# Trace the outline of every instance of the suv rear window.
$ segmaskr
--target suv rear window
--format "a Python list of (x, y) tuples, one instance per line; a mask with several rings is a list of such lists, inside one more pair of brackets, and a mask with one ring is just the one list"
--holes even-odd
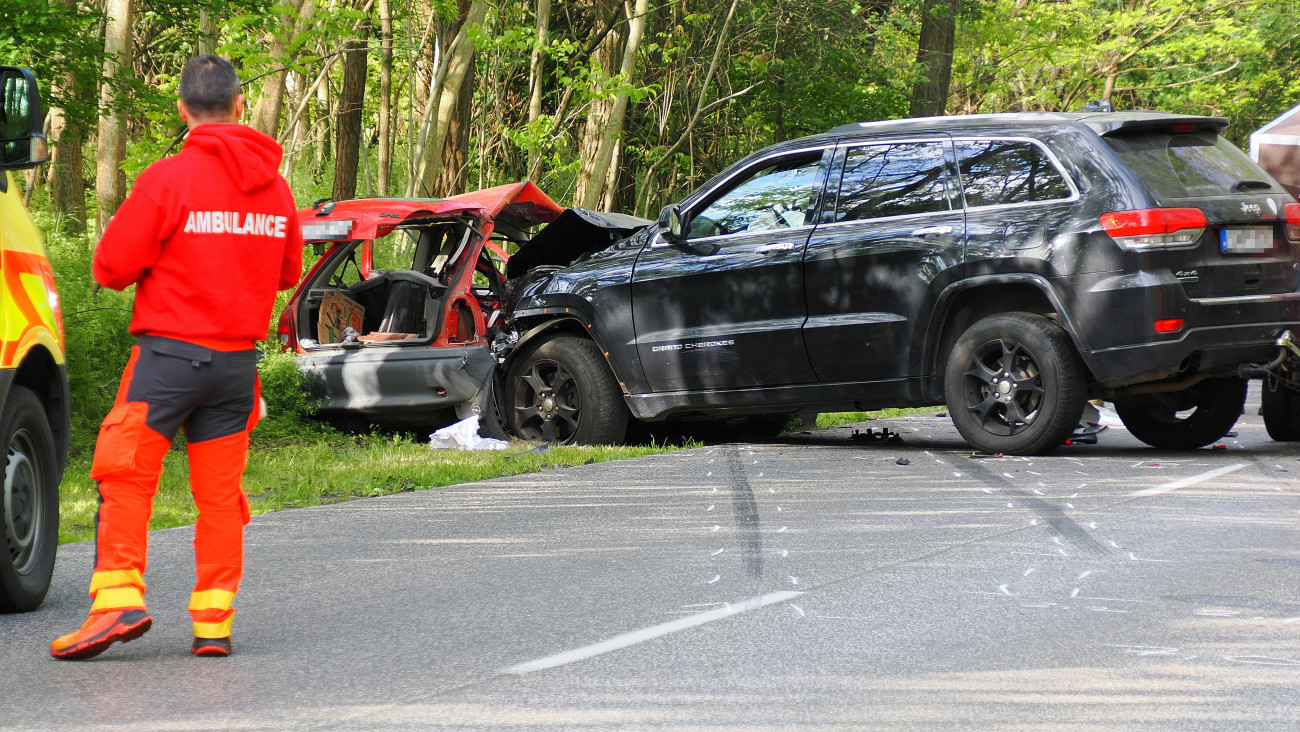
[(1046, 152), (1030, 141), (986, 140), (971, 141), (959, 140), (957, 146), (966, 205), (972, 207), (1020, 203), (1068, 198), (1072, 195), (1072, 190), (1061, 173), (1055, 168)]
[(848, 221), (949, 210), (945, 184), (943, 143), (939, 142), (920, 142), (885, 145), (876, 145), (853, 148), (847, 153), (836, 208), (835, 221)]
[(1103, 137), (1143, 186), (1159, 200), (1234, 195), (1252, 189), (1279, 192), (1274, 186), (1238, 187), (1243, 182), (1269, 181), (1269, 176), (1244, 153), (1227, 140), (1211, 131), (1179, 133), (1163, 131), (1145, 131), (1108, 135)]

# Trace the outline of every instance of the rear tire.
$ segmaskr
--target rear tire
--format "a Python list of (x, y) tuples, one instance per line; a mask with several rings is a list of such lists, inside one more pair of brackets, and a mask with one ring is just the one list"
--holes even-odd
[(1195, 449), (1217, 441), (1229, 432), (1243, 412), (1248, 381), (1235, 377), (1207, 379), (1184, 391), (1140, 396), (1114, 403), (1115, 410), (1132, 436), (1154, 447), (1168, 449)]
[(945, 392), (949, 413), (960, 434), (974, 447), (985, 452), (1027, 455), (1045, 454), (1060, 446), (1078, 424), (1085, 399), (1084, 368), (1066, 331), (1044, 316), (1022, 312), (992, 315), (976, 322), (957, 339), (945, 371)]
[(530, 346), (514, 360), (508, 371), (503, 402), (511, 430), (523, 440), (561, 444), (622, 444), (626, 438), (629, 415), (622, 393), (599, 348), (590, 339), (569, 335), (558, 335)]
[(1261, 411), (1268, 434), (1274, 441), (1300, 441), (1300, 380), (1293, 378), (1287, 380), (1283, 383), (1275, 383), (1275, 377), (1266, 377), (1262, 383), (1261, 404)]
[(58, 542), (59, 474), (52, 435), (46, 413), (38, 397), (26, 387), (14, 386), (8, 395), (0, 419), (0, 446), (5, 449), (4, 480), (0, 490), (0, 525), (5, 551), (0, 557), (0, 612), (23, 612), (33, 610), (42, 602), (50, 585)]

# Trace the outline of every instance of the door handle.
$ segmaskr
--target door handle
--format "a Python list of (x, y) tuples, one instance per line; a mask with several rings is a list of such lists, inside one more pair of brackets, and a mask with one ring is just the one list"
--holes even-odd
[(765, 255), (769, 255), (792, 251), (796, 249), (798, 245), (794, 243), (776, 243), (763, 245), (757, 248), (757, 253)]
[(926, 226), (913, 231), (911, 235), (915, 237), (948, 236), (954, 233), (953, 227), (948, 225)]

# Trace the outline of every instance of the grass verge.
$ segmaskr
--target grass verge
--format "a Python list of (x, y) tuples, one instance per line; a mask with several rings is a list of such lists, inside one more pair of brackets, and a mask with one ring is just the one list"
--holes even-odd
[[(552, 446), (549, 452), (509, 456), (529, 450), (530, 443), (514, 442), (506, 451), (472, 451), (436, 450), (405, 437), (337, 435), (326, 440), (253, 446), (243, 482), (254, 515), (287, 508), (302, 507), (429, 488), (588, 463), (642, 456), (682, 449), (674, 446), (641, 446), (607, 447)], [(70, 460), (61, 488), (60, 543), (93, 539), (98, 497), (95, 484), (88, 477), (92, 456), (89, 451)], [(182, 445), (167, 453), (149, 528), (158, 529), (192, 524), (198, 516), (189, 491), (187, 459)]]
[(932, 414), (938, 412), (947, 412), (944, 407), (925, 407), (923, 408), (891, 408), (882, 410), (865, 412), (823, 413), (817, 416), (816, 425), (817, 429), (824, 429), (873, 420), (920, 414)]

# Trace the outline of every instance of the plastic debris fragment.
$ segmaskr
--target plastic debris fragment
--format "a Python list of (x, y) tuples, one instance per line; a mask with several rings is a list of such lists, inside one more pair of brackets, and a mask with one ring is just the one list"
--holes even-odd
[(470, 417), (438, 430), (430, 435), (430, 449), (491, 450), (502, 450), (507, 449), (509, 445), (507, 441), (484, 437), (479, 434), (479, 415), (471, 415)]

